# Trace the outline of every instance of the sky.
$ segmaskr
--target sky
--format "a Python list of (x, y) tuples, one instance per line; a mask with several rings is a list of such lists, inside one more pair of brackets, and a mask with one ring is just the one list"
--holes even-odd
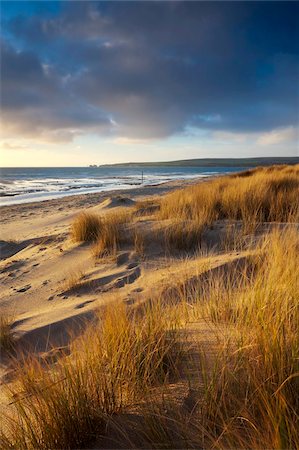
[(134, 161), (161, 161), (196, 158), (279, 156), (299, 156), (299, 3), (284, 1), (233, 2), (141, 1), (10, 1), (1, 1), (1, 120), (0, 163), (1, 167), (34, 166), (77, 166)]

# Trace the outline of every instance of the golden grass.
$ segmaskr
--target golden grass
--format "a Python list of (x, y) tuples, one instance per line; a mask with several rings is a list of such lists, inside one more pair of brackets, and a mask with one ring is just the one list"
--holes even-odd
[(0, 352), (6, 352), (12, 349), (13, 348), (14, 338), (13, 333), (11, 328), (13, 321), (12, 317), (9, 316), (1, 313), (0, 318)]
[(53, 367), (41, 365), (37, 360), (33, 360), (20, 369), (18, 384), (14, 386), (13, 398), (19, 397), (12, 405), (14, 412), (11, 417), (6, 417), (6, 432), (2, 433), (1, 440), (4, 448), (13, 448), (66, 449), (81, 448), (93, 442), (97, 436), (103, 434), (111, 415), (120, 413), (124, 407), (132, 404), (146, 394), (147, 390), (158, 382), (164, 382), (175, 369), (179, 355), (174, 327), (169, 328), (169, 318), (157, 306), (151, 308), (151, 312), (143, 315), (143, 320), (128, 315), (123, 305), (114, 306), (107, 310), (99, 325), (89, 330), (73, 344), (71, 357), (64, 357)]
[(170, 252), (174, 249), (182, 251), (188, 251), (193, 249), (196, 251), (200, 246), (202, 241), (202, 237), (203, 227), (197, 223), (191, 220), (186, 220), (182, 221), (178, 220), (173, 220), (166, 228), (164, 232), (164, 238), (166, 250)]
[(260, 168), (234, 175), (220, 178), (198, 184), (185, 189), (176, 191), (164, 197), (161, 201), (161, 207), (158, 218), (186, 221), (190, 220), (194, 221), (194, 227), (198, 226), (199, 230), (217, 220), (241, 220), (246, 233), (254, 231), (258, 223), (265, 222), (297, 222), (299, 217), (299, 165), (294, 166), (275, 166), (268, 168)]
[(102, 222), (101, 218), (97, 215), (93, 213), (87, 212), (82, 212), (77, 216), (72, 225), (71, 230), (71, 235), (75, 242), (86, 242), (97, 241), (98, 237), (102, 230)]
[(225, 279), (211, 279), (209, 293), (204, 299), (193, 294), (195, 306), (192, 310), (193, 319), (197, 316), (208, 317), (218, 326), (225, 327), (227, 335), (225, 342), (219, 352), (212, 375), (206, 374), (205, 381), (205, 399), (200, 409), (200, 425), (196, 421), (192, 424), (208, 445), (218, 448), (299, 448), (299, 358), (299, 337), (298, 333), (299, 321), (298, 295), (299, 289), (299, 237), (297, 228), (284, 231), (275, 231), (265, 240), (251, 264), (255, 265), (256, 270), (249, 277), (243, 276), (247, 267), (229, 274)]
[[(103, 435), (111, 418), (139, 405), (137, 409), (139, 416), (136, 432), (143, 444), (151, 447), (186, 448), (299, 448), (299, 415), (298, 391), (299, 387), (298, 335), (299, 317), (298, 299), (299, 277), (299, 239), (297, 227), (293, 227), (267, 235), (247, 265), (237, 267), (226, 275), (211, 275), (207, 291), (201, 292), (191, 287), (180, 290), (183, 302), (179, 304), (168, 299), (168, 307), (152, 300), (141, 312), (129, 314), (122, 305), (108, 309), (97, 326), (92, 328), (73, 344), (71, 355), (60, 360), (54, 367), (43, 367), (37, 362), (29, 364), (20, 374), (19, 383), (13, 394), (19, 393), (19, 400), (14, 404), (17, 414), (7, 421), (7, 430), (1, 438), (6, 448), (81, 448), (92, 443), (98, 435)], [(182, 348), (188, 346), (185, 332), (178, 334), (185, 321), (195, 321), (200, 317), (216, 323), (215, 334), (219, 326), (226, 329), (218, 355), (211, 356), (202, 352), (201, 362), (183, 357)], [(183, 413), (178, 404), (172, 402), (167, 383), (171, 374), (180, 373), (181, 362), (189, 375), (190, 390), (193, 394), (191, 411)], [(130, 442), (132, 437), (124, 421), (121, 435)], [(192, 389), (200, 379), (201, 390)], [(150, 393), (155, 386), (155, 395)], [(159, 383), (164, 387), (159, 391)]]
[(128, 238), (128, 234), (125, 231), (125, 226), (129, 221), (131, 217), (131, 211), (123, 210), (124, 211), (113, 212), (106, 215), (102, 219), (101, 226), (101, 230), (97, 237), (96, 241), (92, 249), (92, 252), (95, 258), (107, 256), (111, 255), (115, 255), (121, 244), (124, 241)]
[(129, 222), (133, 211), (125, 209), (127, 210), (119, 210), (116, 212), (112, 212), (102, 216), (93, 213), (85, 212), (80, 213), (72, 224), (71, 232), (73, 239), (77, 242), (94, 242), (92, 252), (95, 258), (111, 255), (115, 254), (121, 243), (125, 238), (125, 234), (123, 233), (125, 224)]
[[(70, 356), (64, 357), (53, 366), (43, 366), (35, 359), (21, 370), (18, 381), (12, 388), (14, 413), (6, 421), (6, 427), (1, 436), (3, 448), (70, 449), (93, 445), (99, 435), (103, 436), (115, 418), (126, 412), (138, 414), (138, 421), (134, 424), (136, 436), (132, 436), (125, 421), (118, 423), (117, 430), (130, 447), (171, 448), (264, 449), (299, 448), (299, 302), (299, 252), (298, 205), (299, 167), (279, 166), (268, 168), (260, 168), (208, 182), (170, 194), (161, 200), (161, 210), (156, 217), (168, 220), (165, 235), (167, 245), (182, 250), (199, 247), (204, 227), (219, 219), (228, 219), (230, 228), (224, 248), (237, 250), (250, 247), (251, 251), (239, 264), (227, 267), (227, 271), (206, 271), (206, 278), (181, 286), (177, 280), (171, 280), (171, 289), (147, 301), (143, 308), (128, 310), (121, 304), (112, 305), (87, 332), (73, 343)], [(127, 236), (127, 226), (130, 216), (115, 214), (101, 220), (101, 234), (97, 235), (98, 254), (114, 251)], [(207, 353), (199, 338), (199, 358), (182, 350), (190, 347), (188, 324), (194, 325), (199, 319), (207, 321), (219, 348)], [(234, 221), (242, 221), (247, 233), (255, 230), (259, 222), (292, 222), (261, 238), (247, 242)], [(170, 380), (173, 375), (182, 376), (182, 369), (188, 381), (191, 408), (187, 410), (173, 398)], [(135, 248), (142, 246), (135, 238)]]

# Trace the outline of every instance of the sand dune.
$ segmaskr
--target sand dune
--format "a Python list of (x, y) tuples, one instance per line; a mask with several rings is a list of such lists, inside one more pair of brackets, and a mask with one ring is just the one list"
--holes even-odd
[(105, 200), (101, 203), (100, 207), (105, 208), (125, 207), (127, 207), (134, 206), (135, 202), (132, 198), (127, 197), (123, 196), (116, 196), (114, 197), (110, 197)]
[[(103, 342), (92, 350), (103, 361), (106, 372), (107, 356), (112, 345), (111, 358), (118, 357), (118, 351), (127, 353), (131, 359), (132, 335), (140, 354), (136, 356), (141, 371), (147, 357), (153, 371), (151, 360), (157, 352), (159, 364), (164, 365), (163, 345), (170, 340), (178, 319), (180, 324), (176, 332), (176, 365), (173, 375), (175, 380), (167, 379), (167, 391), (181, 420), (189, 414), (193, 415), (206, 394), (204, 377), (213, 378), (220, 359), (225, 363), (221, 370), (229, 370), (224, 359), (236, 355), (235, 350), (243, 352), (243, 345), (238, 349), (239, 341), (235, 341), (235, 321), (244, 320), (247, 327), (246, 314), (252, 312), (251, 321), (256, 317), (255, 307), (259, 314), (264, 314), (264, 307), (259, 309), (260, 290), (266, 276), (271, 289), (275, 289), (276, 278), (280, 279), (277, 294), (285, 289), (284, 268), (281, 264), (281, 248), (289, 247), (290, 267), (295, 260), (291, 247), (284, 242), (285, 235), (296, 244), (298, 226), (293, 194), (284, 197), (287, 207), (292, 206), (289, 223), (283, 222), (287, 209), (276, 210), (275, 221), (255, 222), (255, 205), (242, 203), (243, 212), (248, 213), (243, 222), (236, 213), (226, 210), (228, 203), (218, 204), (226, 197), (208, 198), (218, 180), (211, 182), (210, 190), (203, 185), (171, 194), (165, 200), (159, 196), (162, 187), (136, 190), (131, 193), (76, 197), (40, 203), (39, 208), (35, 204), (6, 207), (2, 219), (0, 249), (1, 315), (10, 318), (10, 329), (13, 335), (12, 353), (2, 351), (0, 371), (0, 403), (4, 412), (10, 413), (10, 406), (28, 395), (25, 376), (23, 391), (15, 390), (28, 360), (41, 365), (44, 378), (61, 364), (65, 364), (75, 358), (78, 343), (86, 341), (89, 348), (97, 332), (108, 323), (106, 349), (101, 355)], [(128, 409), (128, 418), (125, 413), (110, 422), (105, 431), (105, 441), (95, 442), (95, 448), (114, 448), (119, 437), (119, 427), (127, 431), (133, 422), (139, 430), (147, 425), (145, 416)], [(154, 333), (159, 345), (153, 350), (143, 348), (144, 342), (137, 339), (145, 333)], [(219, 213), (210, 220), (199, 209), (206, 205), (206, 211), (216, 208)], [(163, 187), (165, 193), (180, 186), (177, 182)], [(7, 396), (7, 385), (16, 393), (12, 398)], [(137, 431), (128, 437), (138, 443), (139, 437)], [(205, 355), (204, 372), (197, 373)], [(292, 306), (293, 286), (289, 286), (289, 298)], [(150, 345), (151, 334), (145, 335), (146, 345)], [(235, 184), (235, 178), (226, 177), (227, 183)], [(293, 275), (295, 267), (290, 271), (286, 267), (286, 276)], [(197, 197), (196, 190), (205, 192), (205, 196)], [(247, 177), (240, 177), (238, 189)], [(136, 369), (134, 360), (128, 374)], [(246, 298), (246, 288), (253, 292)], [(252, 214), (253, 227), (248, 226)], [(237, 195), (234, 201), (236, 206), (239, 200)], [(113, 316), (109, 323), (109, 310)], [(274, 228), (276, 233), (268, 234)], [(156, 401), (154, 393), (151, 402)], [(145, 378), (150, 388), (151, 382)]]
[(115, 290), (124, 291), (124, 299), (128, 296), (128, 291), (134, 287), (144, 275), (143, 265), (131, 250), (119, 254), (114, 262), (108, 261), (95, 262), (88, 246), (75, 244), (69, 237), (70, 223), (83, 207), (105, 215), (105, 210), (112, 210), (125, 207), (133, 207), (136, 199), (142, 198), (149, 193), (156, 193), (166, 192), (179, 186), (177, 181), (160, 186), (136, 189), (129, 196), (118, 191), (114, 194), (95, 194), (71, 197), (32, 204), (27, 204), (2, 208), (1, 221), (0, 264), (0, 279), (2, 290), (0, 302), (1, 312), (13, 317), (13, 329), (20, 343), (31, 342), (36, 351), (45, 350), (55, 344), (59, 329), (66, 335), (69, 330), (73, 331), (80, 318), (85, 317), (97, 308), (111, 300), (110, 293)]
[[(163, 186), (151, 187), (134, 190), (130, 195), (117, 193), (105, 196), (99, 194), (55, 200), (34, 204), (5, 207), (2, 219), (1, 232), (5, 239), (0, 242), (0, 280), (2, 287), (2, 295), (0, 300), (1, 312), (13, 316), (13, 329), (21, 347), (28, 345), (36, 351), (47, 351), (60, 340), (64, 342), (68, 341), (68, 333), (73, 332), (86, 317), (91, 317), (97, 309), (110, 302), (115, 295), (129, 305), (137, 305), (143, 299), (152, 297), (152, 291), (170, 292), (173, 298), (173, 289), (178, 289), (186, 284), (191, 285), (204, 286), (204, 281), (215, 273), (226, 272), (245, 264), (249, 255), (238, 252), (229, 252), (214, 256), (211, 250), (219, 245), (226, 233), (226, 222), (222, 221), (206, 231), (202, 252), (209, 248), (210, 255), (205, 259), (202, 254), (188, 259), (188, 265), (180, 252), (177, 256), (165, 254), (164, 233), (168, 226), (166, 222), (152, 221), (150, 216), (155, 210), (153, 202), (148, 202), (136, 210), (133, 229), (142, 231), (146, 247), (146, 258), (136, 252), (131, 244), (126, 244), (114, 257), (95, 260), (89, 245), (74, 243), (70, 236), (70, 224), (84, 205), (89, 211), (104, 215), (112, 210), (127, 209), (133, 211), (137, 200), (156, 198), (157, 194), (181, 187), (177, 181)], [(15, 240), (7, 238), (13, 235)], [(145, 196), (150, 193), (152, 197)]]

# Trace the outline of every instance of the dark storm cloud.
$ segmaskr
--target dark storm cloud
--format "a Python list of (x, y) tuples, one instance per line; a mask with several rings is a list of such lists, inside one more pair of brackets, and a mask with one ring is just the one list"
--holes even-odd
[(37, 54), (30, 51), (18, 51), (5, 43), (1, 43), (1, 60), (2, 64), (1, 77), (1, 106), (3, 119), (8, 131), (21, 132), (26, 135), (34, 135), (56, 140), (70, 140), (76, 134), (80, 134), (85, 131), (104, 132), (111, 128), (110, 120), (103, 111), (75, 95), (67, 87), (67, 79), (58, 74), (54, 68), (46, 64), (42, 64)]
[[(291, 2), (211, 3), (207, 2), (179, 3), (114, 2), (110, 3), (82, 2), (64, 2), (56, 15), (16, 15), (6, 22), (6, 30), (10, 37), (11, 45), (3, 48), (3, 112), (9, 119), (15, 114), (15, 121), (26, 130), (32, 128), (44, 132), (49, 132), (60, 138), (59, 131), (70, 137), (81, 132), (115, 133), (122, 136), (148, 138), (169, 136), (191, 126), (207, 129), (235, 131), (262, 131), (298, 124), (298, 4)], [(18, 45), (21, 51), (13, 49)]]

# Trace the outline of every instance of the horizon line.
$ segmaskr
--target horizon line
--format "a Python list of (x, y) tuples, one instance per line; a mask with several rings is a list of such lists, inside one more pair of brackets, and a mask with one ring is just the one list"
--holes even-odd
[(119, 162), (99, 164), (93, 164), (73, 166), (10, 166), (0, 166), (0, 170), (3, 169), (33, 168), (92, 168), (112, 166), (119, 165), (128, 165), (133, 164), (138, 165), (138, 164), (142, 165), (147, 164), (147, 165), (154, 164), (163, 164), (180, 162), (203, 161), (221, 161), (230, 160), (234, 161), (241, 160), (271, 160), (269, 159), (278, 160), (294, 160), (299, 159), (299, 155), (297, 156), (268, 156), (246, 157), (230, 157), (226, 158), (222, 157), (191, 158), (183, 159), (168, 160), (158, 161), (137, 161)]

